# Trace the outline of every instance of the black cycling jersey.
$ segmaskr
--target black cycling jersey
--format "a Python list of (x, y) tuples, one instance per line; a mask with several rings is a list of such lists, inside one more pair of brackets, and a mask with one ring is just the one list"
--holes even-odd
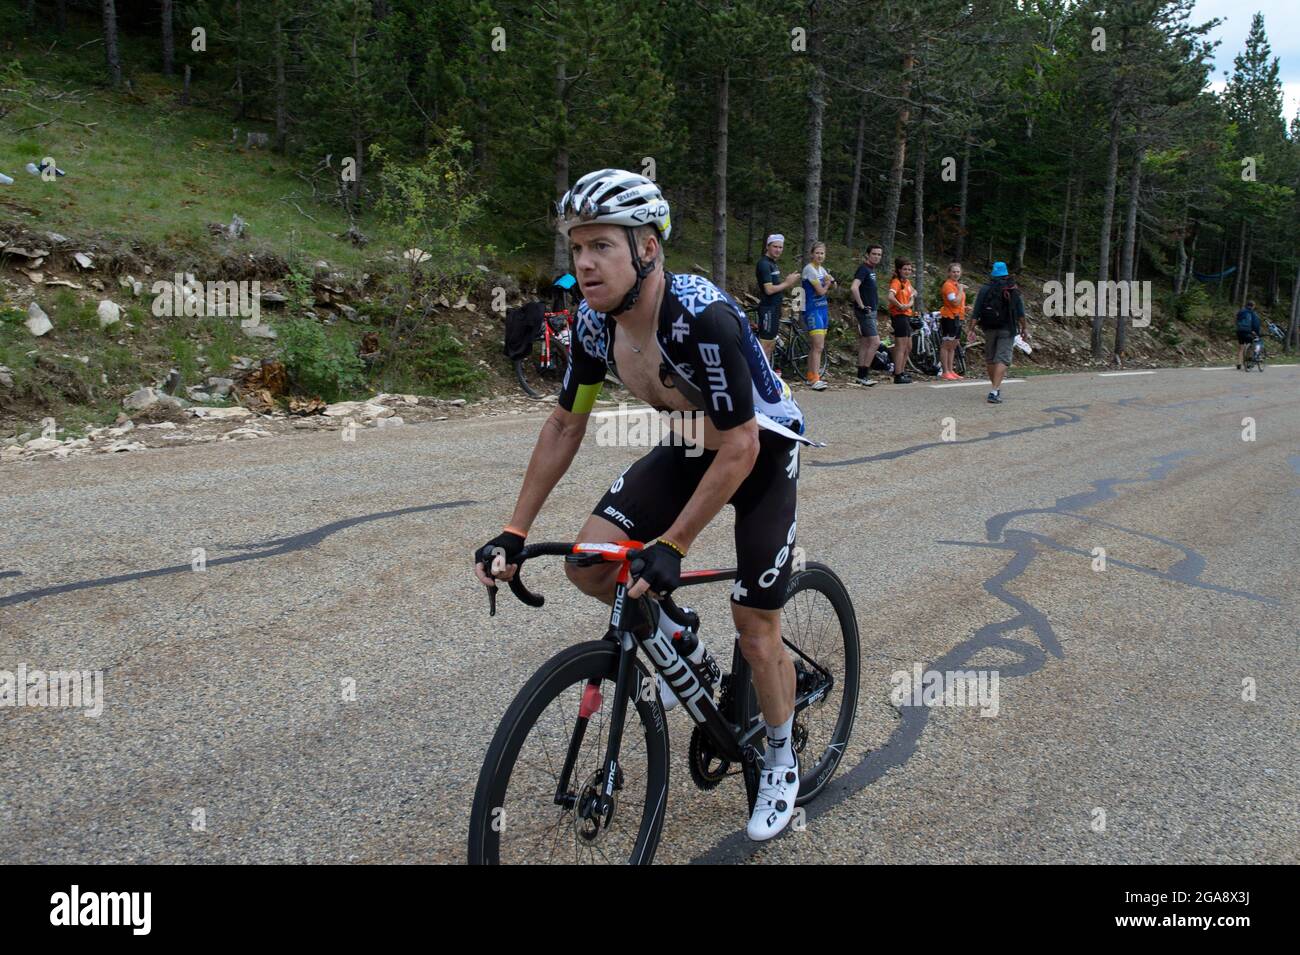
[[(784, 382), (773, 371), (737, 302), (704, 277), (664, 272), (665, 290), (655, 335), (661, 354), (660, 379), (668, 386), (676, 388), (720, 430), (728, 430), (757, 417), (759, 426), (805, 442), (803, 415)], [(589, 413), (608, 369), (613, 368), (613, 344), (616, 322), (590, 308), (585, 299), (579, 306), (570, 361), (559, 397), (559, 406), (574, 413)]]

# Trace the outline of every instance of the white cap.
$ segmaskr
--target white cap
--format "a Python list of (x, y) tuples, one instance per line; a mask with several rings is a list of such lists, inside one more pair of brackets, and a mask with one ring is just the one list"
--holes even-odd
[(767, 237), (765, 244), (765, 247), (775, 242), (780, 242), (784, 243), (785, 237), (780, 234), (772, 234)]

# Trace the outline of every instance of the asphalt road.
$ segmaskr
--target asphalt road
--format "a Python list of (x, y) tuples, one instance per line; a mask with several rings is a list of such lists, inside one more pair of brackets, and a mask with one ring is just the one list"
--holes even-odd
[[(823, 448), (802, 456), (798, 543), (841, 574), (855, 602), (863, 642), (862, 689), (855, 730), (835, 781), (810, 809), (804, 828), (757, 849), (744, 840), (744, 791), (737, 777), (706, 794), (695, 790), (684, 768), (689, 725), (680, 710), (669, 715), (672, 750), (668, 813), (657, 862), (1300, 862), (1300, 368), (1276, 366), (1259, 375), (1191, 368), (1121, 376), (1044, 376), (1006, 386), (1003, 406), (985, 405), (983, 388), (913, 385), (798, 393)], [(541, 663), (568, 644), (603, 634), (606, 611), (569, 589), (558, 562), (530, 566), (531, 583), (549, 597), (539, 612), (507, 598), (491, 620), (468, 555), (507, 518), (541, 413), (362, 431), (348, 444), (336, 432), (0, 468), (0, 668), (102, 670), (103, 715), (34, 706), (0, 708), (0, 862), (462, 862), (468, 814), (483, 751), (510, 699)], [(532, 539), (570, 539), (602, 491), (640, 449), (596, 446), (594, 432), (542, 516)], [(998, 712), (891, 704), (891, 673), (921, 669), (984, 668), (1000, 672)], [(729, 656), (728, 587), (715, 584), (697, 601), (711, 647)], [(687, 567), (731, 564), (730, 512), (724, 512), (693, 549)]]

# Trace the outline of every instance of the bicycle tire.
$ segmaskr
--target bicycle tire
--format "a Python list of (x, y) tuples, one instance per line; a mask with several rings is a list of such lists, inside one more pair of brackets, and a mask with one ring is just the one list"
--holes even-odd
[[(538, 802), (526, 800), (522, 806), (513, 807), (509, 791), (521, 750), (553, 702), (576, 687), (579, 694), (568, 693), (572, 706), (561, 705), (559, 727), (563, 731), (565, 711), (576, 716), (577, 702), (588, 680), (600, 680), (607, 695), (598, 713), (609, 713), (620, 649), (610, 640), (600, 640), (575, 645), (558, 653), (540, 667), (515, 698), (497, 728), (481, 768), (471, 812), (467, 853), (471, 864), (500, 864), (502, 834), (511, 829), (511, 820)], [(637, 712), (645, 735), (624, 731), (619, 757), (620, 769), (626, 774), (641, 771), (640, 762), (630, 750), (645, 739), (645, 798), (640, 808), (641, 816), (626, 861), (635, 864), (648, 864), (654, 859), (667, 807), (669, 745), (666, 720), (656, 695), (645, 701), (634, 692), (635, 703), (626, 712)], [(597, 725), (594, 715), (580, 749), (587, 761), (580, 761), (570, 779), (570, 789), (582, 785), (583, 778), (602, 768), (605, 752), (605, 732), (598, 730), (593, 738), (591, 729)], [(539, 791), (541, 815), (558, 814), (554, 829), (559, 842), (576, 822), (576, 814), (553, 805), (558, 772), (547, 793), (544, 785)], [(570, 719), (568, 733), (559, 733), (561, 750), (542, 748), (552, 768), (561, 763), (573, 729)], [(582, 862), (581, 854), (607, 839), (605, 833), (588, 846), (581, 846), (575, 829), (570, 838), (574, 857), (563, 861)], [(638, 809), (619, 801), (610, 828), (618, 825), (622, 815)], [(638, 690), (651, 675), (641, 660), (636, 660)], [(508, 855), (518, 851), (516, 843), (510, 844)], [(527, 858), (522, 861), (547, 861)]]
[(525, 358), (517, 360), (514, 364), (515, 372), (519, 385), (528, 397), (539, 400), (550, 395), (558, 394), (569, 364), (569, 354), (565, 345), (553, 336), (551, 343), (551, 367), (546, 369), (539, 368), (540, 354), (535, 350)]
[(791, 367), (796, 373), (800, 381), (806, 377), (808, 359), (810, 352), (810, 344), (799, 329), (792, 324), (788, 336), (784, 342), (784, 357), (788, 360)]
[(959, 342), (954, 350), (953, 357), (953, 369), (956, 374), (964, 376), (966, 372), (965, 349), (963, 345)]
[[(820, 592), (829, 602), (836, 620), (843, 651), (842, 673), (831, 672), (836, 684), (826, 697), (796, 714), (796, 727), (802, 726), (808, 733), (800, 759), (801, 786), (795, 805), (804, 805), (817, 797), (829, 782), (842, 758), (855, 721), (860, 685), (861, 647), (856, 617), (848, 591), (838, 576), (824, 564), (810, 561), (804, 569), (793, 574), (788, 585), (782, 615), (782, 637), (825, 666), (829, 661), (825, 655), (820, 656), (798, 641), (800, 625), (804, 620), (812, 621), (811, 607), (797, 599), (801, 593)], [(825, 720), (814, 720), (809, 711), (824, 711), (838, 692), (839, 700), (833, 728), (828, 735), (820, 729)], [(824, 749), (811, 764), (804, 759), (809, 747), (823, 745), (816, 741), (820, 735), (827, 735)], [(824, 613), (818, 612), (818, 621), (826, 620)], [(831, 635), (827, 642), (833, 643), (835, 638)]]

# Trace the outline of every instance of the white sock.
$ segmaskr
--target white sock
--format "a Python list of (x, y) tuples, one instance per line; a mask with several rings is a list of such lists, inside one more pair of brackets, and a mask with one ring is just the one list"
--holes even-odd
[(793, 767), (795, 763), (795, 755), (791, 742), (792, 725), (794, 718), (793, 714), (782, 724), (777, 727), (767, 723), (766, 736), (766, 753), (764, 759), (764, 765), (769, 768), (780, 766), (785, 767)]

